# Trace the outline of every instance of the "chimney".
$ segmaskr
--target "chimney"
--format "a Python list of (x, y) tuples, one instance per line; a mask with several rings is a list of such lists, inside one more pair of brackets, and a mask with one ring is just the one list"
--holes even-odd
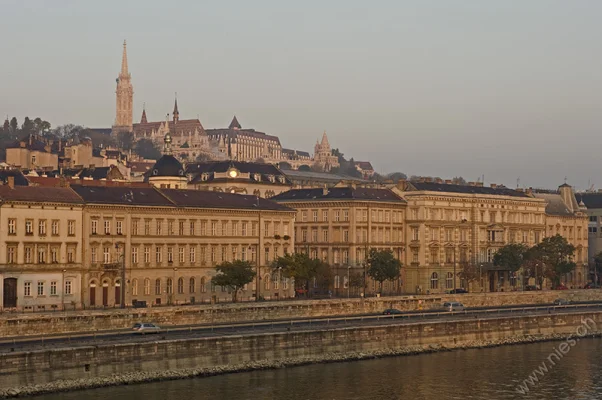
[(475, 186), (476, 185), (478, 187), (483, 187), (484, 185), (484, 183), (482, 182), (476, 182)]
[(323, 194), (322, 192), (323, 196), (329, 195), (328, 194), (329, 192), (327, 187), (325, 185), (323, 188)]
[(436, 178), (435, 181), (438, 185), (439, 184), (443, 183), (443, 180), (439, 178)]
[(452, 184), (452, 180), (448, 179), (446, 179), (445, 182), (445, 184)]
[(407, 187), (407, 180), (405, 179), (399, 179), (396, 185), (397, 189), (401, 191), (405, 191)]
[(8, 183), (9, 188), (14, 189), (15, 185), (15, 181), (14, 176), (8, 176), (7, 181), (7, 185)]
[(533, 192), (533, 189), (531, 188), (529, 188), (525, 190), (525, 192), (528, 196), (532, 196)]
[(475, 182), (468, 182), (468, 184), (467, 182), (468, 186), (475, 186)]
[(497, 184), (493, 183), (489, 186), (492, 186), (490, 187), (494, 189), (497, 188)]

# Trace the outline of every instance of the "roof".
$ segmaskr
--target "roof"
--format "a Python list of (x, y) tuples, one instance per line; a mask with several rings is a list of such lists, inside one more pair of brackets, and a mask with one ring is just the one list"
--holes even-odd
[[(6, 146), (7, 149), (16, 148), (23, 148), (27, 149), (31, 151), (48, 152), (46, 148), (47, 144), (43, 141), (35, 137), (32, 137), (31, 140), (29, 138), (25, 138), (21, 140), (14, 141)], [(23, 146), (20, 144), (23, 143)]]
[(83, 202), (81, 198), (72, 190), (66, 187), (52, 187), (30, 186), (16, 186), (11, 189), (8, 185), (0, 186), (0, 200), (5, 201), (41, 202), (47, 203), (51, 202), (77, 204), (82, 204)]
[(356, 161), (355, 164), (355, 166), (359, 166), (362, 170), (368, 170), (366, 171), (374, 170), (370, 162), (362, 161)]
[(168, 176), (169, 177), (184, 177), (184, 169), (182, 165), (174, 156), (169, 154), (165, 154), (153, 165), (150, 176), (164, 177)]
[(269, 135), (262, 132), (256, 131), (253, 129), (231, 129), (210, 129), (206, 130), (207, 135), (212, 136), (226, 136), (236, 141), (237, 136), (244, 136), (263, 139), (276, 142), (280, 145), (280, 141), (277, 136)]
[(97, 180), (106, 179), (111, 169), (110, 165), (109, 167), (82, 168), (76, 169), (63, 169), (62, 173), (64, 176), (71, 177), (85, 178)]
[(84, 202), (91, 204), (103, 204), (153, 206), (174, 206), (171, 202), (157, 190), (153, 187), (140, 187), (126, 186), (122, 187), (118, 186), (94, 186), (72, 185), (71, 188), (82, 198)]
[(284, 148), (280, 151), (284, 154), (285, 154), (290, 157), (294, 157), (296, 155), (300, 157), (304, 157), (311, 158), (311, 156), (309, 152), (298, 150), (288, 149), (284, 149)]
[(429, 182), (408, 182), (418, 191), (426, 191), (441, 192), (454, 193), (477, 194), (486, 195), (509, 196), (514, 197), (531, 198), (528, 194), (511, 189), (502, 186), (498, 186), (494, 188), (482, 186), (461, 185)]
[(359, 182), (363, 183), (367, 183), (368, 181), (359, 178), (353, 177), (347, 175), (327, 173), (323, 172), (306, 171), (292, 170), (285, 170), (284, 174), (293, 179), (320, 180), (325, 181), (338, 182), (342, 180)]
[[(205, 131), (199, 119), (191, 119), (187, 120), (178, 120), (177, 123), (173, 121), (169, 121), (168, 124), (169, 132), (171, 136), (180, 136), (189, 132), (192, 132), (196, 129), (199, 133), (203, 133)], [(141, 132), (148, 132), (154, 130), (158, 130), (165, 121), (157, 121), (159, 122), (137, 123), (133, 124), (133, 129), (136, 134), (139, 134)]]
[(27, 179), (20, 170), (0, 170), (0, 181), (2, 181), (2, 183), (7, 184), (8, 182), (8, 177), (14, 177), (14, 185), (17, 186), (28, 186), (29, 184), (28, 180)]
[(156, 161), (152, 161), (154, 162), (131, 162), (127, 165), (131, 168), (131, 173), (144, 173), (150, 170)]
[(561, 194), (547, 193), (533, 193), (533, 197), (544, 199), (546, 202), (546, 207), (545, 212), (550, 215), (569, 216), (575, 215), (569, 209), (562, 199)]
[(229, 129), (240, 129), (242, 128), (236, 117), (237, 116), (234, 116), (229, 126)]
[(590, 193), (577, 193), (575, 194), (577, 202), (579, 203), (583, 202), (588, 209), (598, 209), (602, 208), (602, 192), (594, 192)]
[(89, 131), (95, 132), (107, 135), (111, 135), (112, 133), (112, 128), (88, 128)]
[(177, 206), (182, 207), (218, 208), (247, 209), (255, 209), (281, 211), (293, 211), (287, 207), (270, 200), (250, 195), (245, 195), (208, 191), (176, 189), (157, 189), (162, 193)]
[(332, 188), (325, 190), (321, 188), (303, 189), (293, 189), (270, 198), (271, 200), (278, 201), (308, 201), (331, 200), (355, 200), (368, 201), (393, 202), (406, 203), (403, 199), (392, 191), (388, 189), (362, 188), (356, 188), (347, 187), (343, 188)]
[(210, 161), (206, 162), (187, 164), (186, 171), (186, 175), (193, 175), (189, 178), (193, 184), (200, 180), (201, 175), (205, 173), (210, 174), (205, 181), (215, 181), (215, 177), (214, 173), (226, 173), (229, 169), (234, 168), (242, 174), (250, 174), (249, 178), (244, 177), (230, 178), (223, 178), (226, 180), (232, 180), (253, 182), (257, 182), (254, 175), (259, 173), (261, 177), (260, 182), (265, 183), (271, 183), (267, 177), (272, 176), (277, 177), (281, 176), (285, 177), (285, 183), (280, 183), (277, 178), (273, 184), (293, 185), (287, 178), (285, 174), (275, 166), (271, 164), (250, 162), (228, 161)]

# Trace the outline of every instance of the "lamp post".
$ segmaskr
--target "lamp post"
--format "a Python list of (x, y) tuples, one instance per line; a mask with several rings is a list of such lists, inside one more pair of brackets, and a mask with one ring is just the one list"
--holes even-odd
[[(281, 284), (282, 285), (281, 273), (282, 267), (278, 267), (278, 285), (279, 289)], [(278, 296), (278, 300), (280, 300), (281, 296)], [(282, 289), (284, 289), (283, 287)], [(284, 293), (284, 290), (283, 291)]]
[(177, 284), (176, 277), (176, 273), (178, 270), (178, 268), (174, 266), (173, 271), (172, 285), (171, 294), (172, 304), (177, 303), (173, 300), (175, 300), (175, 287)]
[(64, 302), (65, 295), (65, 291), (66, 287), (65, 282), (65, 277), (66, 269), (63, 269), (62, 272), (62, 298), (61, 300), (63, 311), (65, 311), (65, 300)]
[(482, 269), (483, 265), (481, 264), (479, 265), (480, 275), (480, 281), (479, 283), (481, 288), (481, 292), (485, 293), (484, 289), (482, 273)]

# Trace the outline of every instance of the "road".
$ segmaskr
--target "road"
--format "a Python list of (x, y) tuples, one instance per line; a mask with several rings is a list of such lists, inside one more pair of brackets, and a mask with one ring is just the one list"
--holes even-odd
[(395, 315), (358, 315), (338, 317), (304, 318), (285, 320), (246, 322), (231, 324), (173, 326), (164, 326), (161, 333), (144, 335), (135, 334), (128, 329), (105, 331), (94, 334), (55, 335), (22, 337), (0, 340), (0, 353), (90, 346), (193, 338), (214, 337), (263, 333), (271, 333), (317, 329), (328, 329), (358, 326), (404, 324), (426, 321), (430, 322), (473, 319), (478, 318), (483, 319), (522, 315), (541, 315), (550, 313), (559, 314), (583, 311), (602, 311), (602, 302), (584, 302), (564, 306), (542, 305), (532, 305), (517, 307), (485, 307), (468, 309), (462, 312), (448, 312), (435, 310), (411, 312)]

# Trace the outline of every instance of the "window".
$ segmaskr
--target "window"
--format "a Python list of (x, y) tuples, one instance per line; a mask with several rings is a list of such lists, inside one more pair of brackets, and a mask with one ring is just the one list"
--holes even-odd
[(246, 253), (247, 248), (244, 246), (242, 246), (241, 253), (241, 260), (243, 261), (247, 261), (247, 251)]
[(343, 230), (343, 242), (349, 242), (349, 230)]
[(161, 279), (159, 278), (158, 277), (155, 281), (155, 295), (160, 295), (162, 294), (161, 287)]
[(242, 225), (242, 236), (247, 236), (247, 230), (248, 224), (247, 222), (243, 222)]
[(189, 280), (189, 293), (195, 293), (196, 291), (196, 285), (195, 278), (191, 277)]
[(413, 227), (412, 230), (412, 240), (414, 241), (418, 241), (419, 239), (419, 231), (417, 227)]
[(25, 222), (25, 234), (28, 235), (33, 235), (33, 220), (31, 219), (27, 219)]
[(16, 246), (8, 246), (7, 249), (7, 263), (16, 263), (17, 261), (17, 250)]
[(312, 229), (312, 240), (313, 242), (317, 242), (318, 240), (318, 230), (316, 229)]
[(307, 220), (307, 211), (302, 211), (301, 214), (301, 218), (302, 222), (306, 222)]
[(419, 263), (419, 253), (417, 249), (412, 249), (412, 263)]
[(289, 227), (287, 223), (283, 224), (283, 234), (284, 236), (288, 236), (289, 231)]
[(318, 212), (317, 210), (313, 210), (312, 213), (312, 218), (313, 222), (318, 222)]
[(302, 240), (302, 242), (307, 242), (307, 229), (303, 229), (301, 232)]
[(168, 278), (167, 281), (166, 289), (168, 294), (173, 294), (173, 280), (170, 278)]
[(178, 294), (183, 294), (184, 292), (184, 279), (180, 277), (178, 280)]
[(75, 261), (75, 249), (73, 246), (69, 246), (67, 249), (67, 262), (70, 263), (74, 263)]
[(29, 297), (31, 296), (31, 282), (24, 282), (24, 296)]
[(68, 220), (68, 236), (75, 236), (75, 221), (73, 220)]
[(158, 236), (162, 235), (162, 222), (164, 222), (160, 219), (159, 218), (156, 222), (156, 235)]
[(103, 263), (107, 264), (111, 262), (111, 260), (110, 247), (106, 246), (104, 246), (103, 249)]
[(340, 278), (337, 274), (334, 279), (334, 287), (335, 289), (339, 289), (340, 285)]
[(57, 294), (57, 282), (55, 281), (51, 281), (50, 284), (50, 295), (52, 296), (56, 296)]
[(193, 220), (191, 220), (189, 224), (190, 230), (190, 235), (193, 236), (195, 235), (195, 221)]
[(59, 234), (59, 221), (57, 220), (52, 220), (51, 223), (51, 234), (54, 236), (58, 236)]
[(173, 247), (169, 246), (167, 248), (167, 259), (168, 263), (173, 263)]
[(264, 250), (264, 254), (265, 262), (266, 264), (270, 262), (270, 249), (269, 247), (265, 247)]
[(111, 233), (111, 221), (109, 220), (104, 220), (104, 234), (106, 235), (110, 235)]
[(445, 230), (446, 240), (448, 242), (454, 241), (453, 240), (453, 229), (449, 228)]
[(194, 263), (196, 262), (195, 251), (196, 248), (194, 247), (190, 247), (189, 253), (190, 263)]
[(138, 247), (132, 247), (132, 252), (131, 254), (132, 258), (131, 260), (132, 264), (137, 264), (138, 262)]
[(334, 219), (335, 222), (340, 222), (340, 210), (335, 210), (335, 214)]
[(328, 210), (323, 210), (322, 221), (324, 222), (328, 222)]
[(343, 250), (343, 256), (342, 260), (343, 264), (348, 264), (349, 262), (349, 251), (347, 250)]
[(91, 233), (92, 235), (96, 235), (98, 231), (98, 221), (96, 220), (92, 220), (91, 223)]
[(38, 247), (38, 263), (42, 264), (46, 263), (46, 248), (44, 247)]
[(438, 274), (435, 272), (434, 271), (431, 275), (430, 284), (430, 289), (438, 289)]
[(233, 223), (232, 221), (232, 235), (234, 236), (238, 236), (238, 222), (234, 221)]
[(151, 262), (150, 257), (150, 246), (145, 246), (144, 249), (144, 262), (148, 264), (149, 263)]
[(211, 234), (212, 236), (216, 236), (217, 234), (217, 223), (215, 222), (211, 222)]
[(349, 210), (343, 210), (343, 221), (347, 222), (348, 220), (349, 222)]
[(91, 263), (94, 264), (97, 262), (97, 251), (96, 247), (92, 247), (91, 250)]
[(150, 295), (150, 279), (146, 278), (145, 277), (144, 284), (144, 295)]
[(210, 259), (212, 263), (215, 263), (216, 261), (216, 246), (211, 246), (211, 259)]
[(182, 236), (184, 235), (184, 221), (179, 221), (179, 235)]
[(446, 289), (452, 289), (453, 287), (453, 274), (452, 272), (448, 272), (447, 274), (446, 281)]
[(431, 249), (430, 256), (430, 263), (433, 264), (437, 264), (439, 261), (439, 253), (438, 249)]
[(45, 294), (45, 282), (43, 281), (38, 281), (37, 286), (37, 295), (40, 296), (44, 296)]
[(221, 261), (223, 262), (227, 261), (227, 250), (228, 250), (226, 245), (222, 245), (221, 248), (222, 252), (221, 257)]
[(24, 262), (27, 263), (32, 263), (33, 261), (33, 248), (30, 246), (25, 246), (24, 249), (25, 257)]
[(156, 263), (159, 264), (162, 262), (162, 250), (160, 246), (156, 246)]
[(59, 261), (59, 250), (58, 248), (53, 246), (52, 248), (51, 246), (51, 263), (58, 263)]
[(168, 221), (168, 235), (169, 235), (173, 236), (175, 232), (174, 231), (174, 224), (172, 220)]
[(40, 221), (39, 219), (39, 235), (41, 236), (45, 236), (46, 234), (46, 220), (41, 219)]
[(8, 234), (11, 235), (15, 235), (16, 233), (16, 219), (11, 218), (9, 219), (8, 220)]
[(131, 232), (132, 230), (132, 235), (138, 235), (138, 232), (139, 220), (135, 219), (133, 220), (132, 221), (132, 225)]
[(144, 233), (146, 236), (150, 235), (150, 220), (145, 220), (144, 225)]
[(323, 232), (323, 242), (328, 242), (328, 233), (329, 233), (327, 229), (324, 229)]
[(206, 288), (207, 290), (205, 278), (203, 277), (200, 282), (200, 289), (201, 293), (206, 293)]
[(184, 255), (184, 247), (180, 246), (178, 249), (178, 257), (179, 263), (184, 263), (185, 256)]
[(256, 223), (252, 223), (252, 231), (251, 235), (253, 236), (257, 236), (257, 225)]
[(117, 235), (123, 235), (123, 221), (119, 220), (117, 220), (116, 223), (116, 231)]
[(132, 294), (133, 296), (137, 296), (138, 294), (138, 280), (136, 279), (132, 279), (131, 288)]

